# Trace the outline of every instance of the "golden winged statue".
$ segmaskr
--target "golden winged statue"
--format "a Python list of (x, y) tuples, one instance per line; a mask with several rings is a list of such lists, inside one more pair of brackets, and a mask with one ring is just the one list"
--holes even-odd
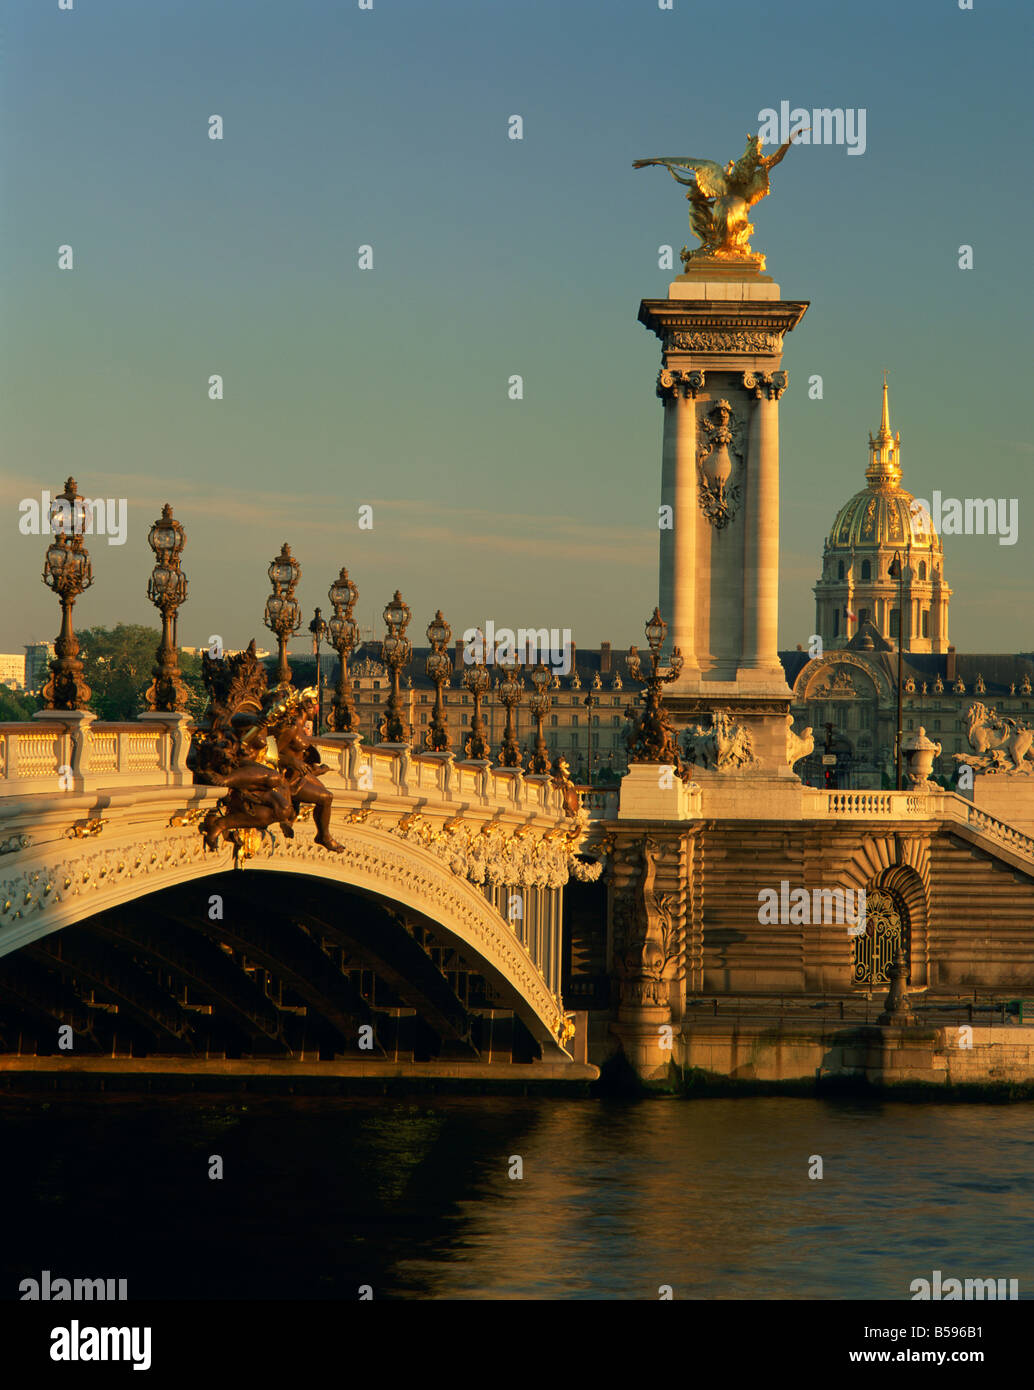
[[(723, 167), (713, 160), (677, 157), (666, 157), (635, 160), (633, 168), (663, 165), (676, 181), (689, 188), (690, 226), (702, 244), (692, 252), (683, 247), (680, 256), (686, 269), (692, 260), (708, 258), (747, 265), (762, 271), (765, 266), (765, 256), (752, 252), (749, 241), (754, 229), (748, 218), (749, 209), (770, 192), (769, 171), (783, 159), (795, 137), (808, 127), (800, 127), (770, 156), (762, 156), (760, 135), (748, 135), (744, 153), (738, 160), (730, 161)], [(677, 168), (692, 171), (689, 178), (680, 177)]]

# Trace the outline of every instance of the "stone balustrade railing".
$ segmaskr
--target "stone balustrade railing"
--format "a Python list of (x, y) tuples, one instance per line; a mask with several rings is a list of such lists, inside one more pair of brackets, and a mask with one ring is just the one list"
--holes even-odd
[(615, 787), (607, 788), (578, 788), (579, 807), (592, 819), (612, 819), (617, 817), (620, 799), (619, 789)]
[[(23, 723), (0, 723), (0, 798), (98, 790), (107, 786), (190, 786), (194, 779), (186, 764), (191, 721), (184, 715), (156, 715), (135, 722), (103, 723), (86, 714), (56, 714), (52, 717)], [(559, 818), (564, 815), (562, 792), (549, 778), (438, 753), (414, 751), (409, 745), (381, 744), (367, 747), (352, 735), (324, 735), (317, 742), (323, 760), (332, 769), (325, 780), (329, 789), (389, 798), (460, 801), (488, 809), (531, 812)], [(938, 789), (927, 792), (858, 790), (832, 791), (801, 787), (803, 815), (818, 818), (942, 820), (957, 822), (1034, 862), (1034, 838), (980, 810), (959, 794)], [(613, 788), (578, 789), (579, 806), (590, 820), (612, 820), (618, 815), (620, 791)], [(688, 817), (703, 815), (703, 790), (696, 783), (686, 789)]]
[(537, 811), (552, 816), (564, 815), (562, 793), (549, 778), (493, 765), (483, 761), (457, 759), (454, 754), (416, 751), (409, 745), (383, 744), (365, 746), (354, 735), (323, 735), (316, 741), (323, 760), (332, 770), (324, 782), (332, 790), (337, 782), (350, 791), (365, 792), (378, 797), (425, 797), (446, 802), (459, 800), (484, 807), (505, 810)]
[(112, 783), (155, 786), (180, 785), (193, 780), (185, 765), (189, 722), (184, 716), (157, 716), (149, 720), (124, 723), (102, 723), (78, 713), (25, 723), (0, 723), (0, 797), (39, 795), (71, 791), (81, 792)]
[(931, 808), (939, 793), (918, 793), (907, 791), (890, 791), (858, 790), (827, 792), (815, 789), (808, 789), (815, 792), (813, 799), (818, 805), (824, 803), (826, 814), (832, 817), (858, 816), (862, 817), (927, 818), (931, 813)]
[(1034, 863), (1034, 838), (982, 811), (964, 798), (954, 793), (946, 793), (946, 812), (949, 818), (961, 822), (981, 835), (985, 835)]
[[(186, 762), (190, 739), (190, 720), (184, 715), (159, 715), (128, 723), (105, 723), (79, 712), (23, 723), (0, 723), (0, 798), (88, 792), (115, 786), (180, 786), (194, 783)], [(454, 755), (415, 751), (408, 745), (383, 744), (367, 747), (352, 735), (325, 735), (316, 740), (323, 760), (331, 769), (324, 780), (329, 789), (386, 798), (426, 798), (443, 802), (459, 801), (492, 810), (540, 813), (557, 819), (564, 816), (562, 792), (547, 778), (481, 762), (456, 759)]]
[(1034, 861), (1034, 838), (979, 809), (958, 793), (938, 789), (924, 793), (901, 791), (854, 791), (819, 793), (826, 801), (827, 815), (839, 818), (850, 816), (869, 818), (920, 819), (936, 819), (954, 821), (991, 838)]

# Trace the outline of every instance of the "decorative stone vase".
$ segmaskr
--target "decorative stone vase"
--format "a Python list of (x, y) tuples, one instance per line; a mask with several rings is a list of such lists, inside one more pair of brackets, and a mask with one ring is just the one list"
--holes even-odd
[(901, 746), (903, 755), (907, 761), (907, 779), (909, 788), (915, 790), (926, 790), (932, 785), (930, 780), (934, 759), (941, 754), (941, 744), (927, 739), (925, 728), (921, 726), (917, 732), (908, 733), (903, 737)]

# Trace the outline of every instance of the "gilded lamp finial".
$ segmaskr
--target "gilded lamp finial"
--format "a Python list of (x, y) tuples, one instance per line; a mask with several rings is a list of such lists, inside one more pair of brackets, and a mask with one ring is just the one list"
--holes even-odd
[[(723, 167), (713, 160), (678, 157), (664, 157), (635, 160), (633, 168), (663, 165), (676, 181), (688, 187), (687, 199), (691, 203), (690, 226), (702, 245), (691, 252), (684, 246), (680, 254), (685, 269), (689, 271), (691, 263), (711, 259), (738, 264), (755, 273), (765, 270), (765, 256), (752, 252), (749, 241), (754, 229), (748, 218), (749, 209), (770, 192), (769, 171), (783, 159), (795, 137), (809, 127), (800, 127), (770, 156), (762, 156), (760, 135), (748, 135), (744, 155)], [(676, 168), (691, 170), (691, 178), (680, 177)]]

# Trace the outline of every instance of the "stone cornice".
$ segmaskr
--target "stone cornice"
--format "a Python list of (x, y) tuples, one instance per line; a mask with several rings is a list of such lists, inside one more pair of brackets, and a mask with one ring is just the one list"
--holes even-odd
[(747, 353), (776, 356), (780, 353), (782, 336), (796, 327), (809, 306), (809, 301), (642, 300), (637, 319), (663, 342), (666, 352), (707, 353)]

